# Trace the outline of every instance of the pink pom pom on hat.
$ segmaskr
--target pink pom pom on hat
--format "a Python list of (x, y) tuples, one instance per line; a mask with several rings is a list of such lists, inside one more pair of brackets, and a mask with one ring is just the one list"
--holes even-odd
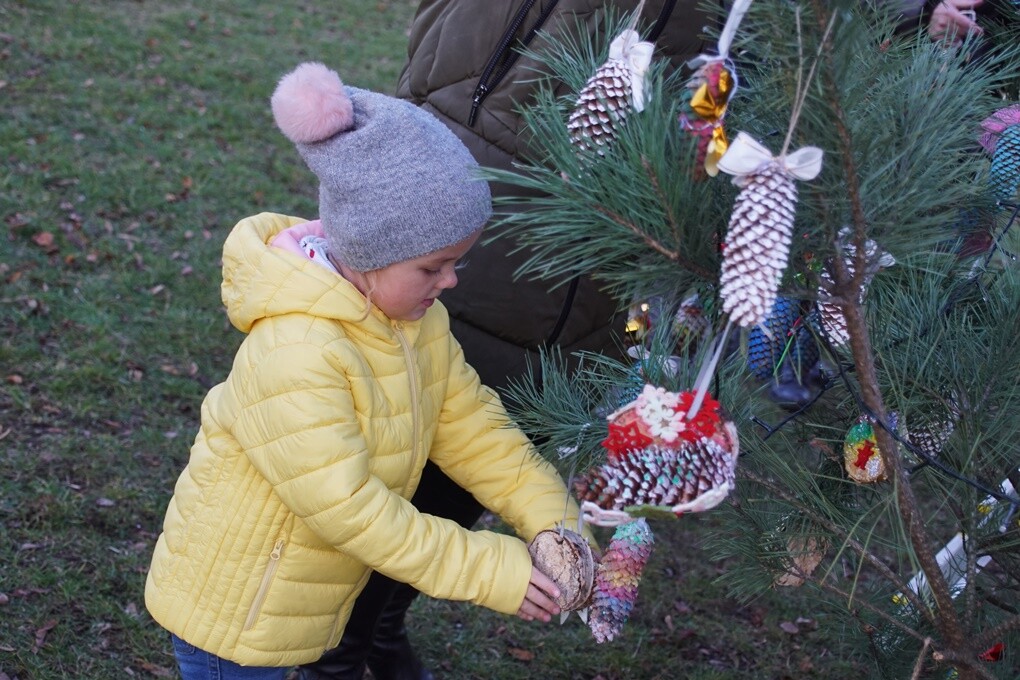
[(477, 163), (457, 136), (431, 113), (406, 101), (343, 84), (337, 73), (318, 62), (305, 62), (281, 78), (269, 102), (278, 128), (290, 139), (319, 181), (319, 216), (329, 251), (353, 270), (365, 272), (415, 258), (459, 242), (482, 227), (492, 214), (488, 184), (474, 175)]
[(296, 143), (308, 144), (324, 140), (342, 131), (349, 130), (354, 124), (353, 106), (337, 73), (320, 63), (308, 62), (301, 65), (281, 79), (271, 99), (271, 106), (277, 125), (287, 138)]

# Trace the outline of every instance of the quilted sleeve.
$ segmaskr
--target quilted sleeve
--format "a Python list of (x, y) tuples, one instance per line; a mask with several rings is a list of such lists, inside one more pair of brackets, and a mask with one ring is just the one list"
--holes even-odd
[(266, 479), (286, 507), (310, 526), (324, 541), (375, 570), (438, 598), (468, 600), (504, 613), (516, 613), (527, 589), (531, 566), (525, 545), (515, 538), (490, 532), (470, 532), (447, 520), (423, 514), (369, 473), (369, 456), (339, 354), (304, 342), (279, 346), (258, 359), (241, 394), (240, 415), (233, 432), (257, 473)]
[(450, 477), (513, 527), (521, 536), (530, 541), (538, 532), (562, 521), (569, 527), (576, 527), (579, 510), (556, 469), (541, 457), (521, 430), (510, 421), (497, 395), (482, 385), (476, 373), (465, 361), (459, 345), (451, 337), (450, 352), (451, 366), (447, 394), (430, 456)]

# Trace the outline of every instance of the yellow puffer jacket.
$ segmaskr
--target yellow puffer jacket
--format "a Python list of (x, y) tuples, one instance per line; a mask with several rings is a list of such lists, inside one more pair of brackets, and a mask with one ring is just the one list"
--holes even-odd
[(435, 304), (419, 322), (392, 322), (375, 309), (365, 318), (366, 299), (350, 284), (313, 261), (267, 245), (275, 234), (304, 220), (265, 213), (240, 222), (227, 239), (224, 250), (222, 294), (232, 323), (246, 334), (226, 381), (212, 389), (202, 405), (201, 427), (171, 499), (146, 582), (145, 601), (156, 622), (200, 649), (245, 665), (285, 666), (312, 661), (338, 643), (355, 600), (372, 568), (438, 598), (466, 600), (506, 613), (516, 613), (528, 586), (532, 565), (523, 541), (489, 531), (468, 531), (447, 520), (419, 513), (409, 502), (427, 457), (527, 539), (564, 518), (576, 523), (577, 509), (558, 474), (508, 422), (497, 396), (482, 386), (450, 334), (445, 308)]

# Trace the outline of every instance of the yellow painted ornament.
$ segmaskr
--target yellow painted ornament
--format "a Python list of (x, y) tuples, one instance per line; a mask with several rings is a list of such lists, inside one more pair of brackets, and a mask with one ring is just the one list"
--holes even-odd
[(879, 482), (886, 479), (886, 472), (872, 424), (865, 419), (850, 428), (845, 438), (844, 445), (844, 465), (848, 475), (855, 481), (862, 484)]

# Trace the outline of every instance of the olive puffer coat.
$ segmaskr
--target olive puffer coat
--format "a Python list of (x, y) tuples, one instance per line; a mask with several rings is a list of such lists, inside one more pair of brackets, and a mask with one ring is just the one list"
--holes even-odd
[[(523, 42), (537, 51), (550, 42), (598, 34), (610, 9), (618, 15), (634, 10), (638, 0), (512, 0), (482, 3), (459, 0), (423, 0), (412, 23), (407, 60), (395, 94), (427, 109), (450, 127), (483, 166), (511, 170), (514, 159), (527, 156), (526, 136), (519, 109), (535, 95), (540, 65), (527, 56), (517, 56)], [(462, 344), (468, 360), (488, 386), (499, 389), (528, 372), (528, 365), (536, 366), (541, 347), (558, 346), (565, 357), (581, 349), (612, 354), (619, 350), (624, 318), (615, 301), (601, 292), (593, 281), (581, 276), (554, 288), (551, 282), (513, 278), (515, 270), (532, 255), (529, 251), (514, 252), (516, 244), (506, 237), (475, 246), (459, 276), (462, 284), (444, 296), (454, 334)], [(703, 50), (701, 35), (710, 19), (695, 0), (647, 0), (640, 25), (653, 32), (661, 17), (661, 31), (656, 42), (656, 57), (667, 57), (676, 68)], [(521, 188), (490, 184), (494, 197), (520, 195)]]
[(156, 622), (198, 648), (244, 665), (287, 666), (312, 661), (338, 643), (356, 597), (372, 569), (412, 585), (433, 597), (471, 601), (507, 614), (518, 611), (530, 580), (531, 562), (524, 542), (508, 535), (464, 529), (449, 520), (419, 513), (409, 502), (427, 457), (527, 539), (560, 521), (577, 522), (577, 508), (556, 471), (538, 456), (522, 433), (510, 426), (497, 396), (479, 382), (450, 333), (445, 309), (437, 303), (417, 322), (393, 322), (372, 307), (350, 283), (316, 263), (268, 244), (277, 233), (305, 220), (264, 213), (238, 223), (224, 246), (222, 295), (232, 324), (246, 334), (226, 380), (212, 389), (202, 405), (201, 427), (169, 504), (146, 583), (145, 602)]

